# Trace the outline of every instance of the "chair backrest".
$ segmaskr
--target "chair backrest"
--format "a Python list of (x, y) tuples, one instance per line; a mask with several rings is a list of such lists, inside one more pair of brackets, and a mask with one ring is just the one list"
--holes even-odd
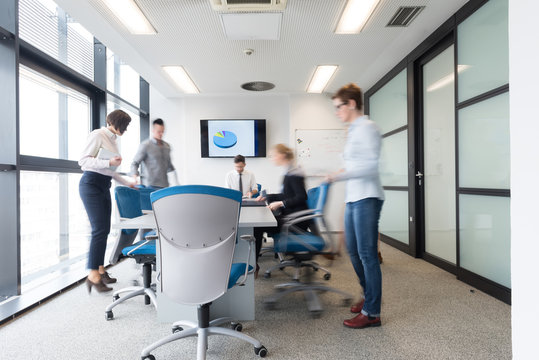
[(160, 259), (161, 273), (160, 287), (162, 292), (174, 301), (184, 304), (196, 305), (211, 302), (224, 294), (227, 290), (235, 245), (242, 194), (237, 190), (201, 185), (186, 185), (171, 187), (156, 191), (150, 195), (155, 216), (159, 239), (157, 253)]
[[(125, 186), (117, 186), (115, 189), (115, 197), (120, 217), (125, 218), (132, 218), (137, 217), (143, 215), (141, 209), (140, 199), (140, 195), (139, 191)], [(127, 234), (129, 234), (139, 231), (135, 229), (128, 229), (121, 231)]]
[(150, 194), (156, 190), (155, 188), (148, 186), (141, 185), (137, 185), (138, 190), (140, 195), (140, 205), (142, 210), (152, 210), (152, 207), (150, 198)]
[[(124, 186), (117, 186), (114, 191), (117, 206), (120, 217), (125, 218), (133, 218), (142, 215), (140, 204), (140, 195), (138, 191)], [(110, 256), (110, 264), (116, 264), (122, 255), (122, 250), (126, 247), (131, 245), (135, 240), (138, 233), (138, 229), (123, 229), (116, 240)]]
[(307, 193), (308, 198), (307, 200), (307, 204), (310, 209), (315, 209), (317, 213), (323, 213), (324, 208), (326, 203), (329, 189), (329, 183), (324, 183), (319, 186), (314, 188), (309, 189)]

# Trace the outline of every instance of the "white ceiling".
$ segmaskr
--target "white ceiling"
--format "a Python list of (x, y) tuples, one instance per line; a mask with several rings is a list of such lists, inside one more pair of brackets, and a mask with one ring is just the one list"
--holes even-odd
[[(365, 89), (369, 88), (463, 5), (468, 0), (382, 0), (361, 33), (353, 35), (335, 35), (334, 30), (346, 0), (289, 0), (286, 9), (283, 13), (280, 40), (229, 40), (225, 37), (219, 14), (212, 9), (209, 0), (135, 0), (157, 30), (157, 35), (132, 35), (121, 25), (100, 0), (55, 0), (58, 4), (137, 71), (152, 85), (166, 96), (175, 97), (186, 96), (173, 85), (161, 69), (161, 65), (183, 65), (200, 90), (201, 94), (189, 96), (240, 94), (251, 93), (240, 88), (241, 83), (255, 81), (266, 81), (276, 84), (274, 89), (263, 93), (291, 94), (304, 93), (310, 78), (317, 65), (330, 64), (339, 65), (339, 69), (325, 91), (333, 92), (346, 83), (354, 82)], [(385, 26), (399, 6), (426, 6), (408, 28), (389, 28)], [(247, 48), (255, 50), (249, 57), (242, 52)]]

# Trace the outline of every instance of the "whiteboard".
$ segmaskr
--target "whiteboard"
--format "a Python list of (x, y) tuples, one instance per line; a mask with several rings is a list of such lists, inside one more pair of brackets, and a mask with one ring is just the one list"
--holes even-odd
[(344, 167), (342, 155), (346, 140), (346, 129), (296, 129), (295, 134), (295, 142), (298, 165), (302, 167), (307, 176), (325, 176), (330, 173), (339, 170)]

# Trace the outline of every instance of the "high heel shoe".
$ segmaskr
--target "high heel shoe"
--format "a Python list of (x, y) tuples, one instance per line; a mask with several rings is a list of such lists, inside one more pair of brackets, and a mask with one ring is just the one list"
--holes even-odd
[(101, 274), (101, 279), (104, 284), (109, 284), (116, 283), (118, 279), (110, 277), (110, 275), (105, 270), (105, 273)]
[(98, 283), (95, 283), (93, 282), (87, 278), (86, 280), (87, 290), (88, 288), (88, 293), (91, 293), (92, 287), (96, 287), (95, 288), (98, 293), (106, 292), (114, 290), (113, 289), (105, 285), (101, 279)]

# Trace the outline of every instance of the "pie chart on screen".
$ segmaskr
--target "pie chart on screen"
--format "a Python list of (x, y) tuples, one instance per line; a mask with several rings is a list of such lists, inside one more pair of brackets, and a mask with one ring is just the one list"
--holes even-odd
[(233, 132), (229, 131), (220, 131), (216, 133), (215, 133), (213, 137), (213, 141), (216, 146), (220, 148), (229, 148), (233, 146), (237, 143), (237, 137)]

